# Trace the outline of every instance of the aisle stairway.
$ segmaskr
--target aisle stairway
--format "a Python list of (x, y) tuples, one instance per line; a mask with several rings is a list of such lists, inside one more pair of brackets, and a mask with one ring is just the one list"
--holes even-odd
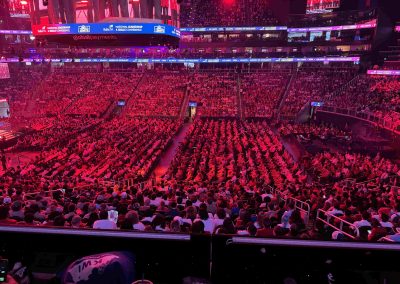
[(281, 110), (287, 97), (289, 94), (289, 92), (293, 83), (296, 79), (298, 71), (298, 69), (296, 69), (292, 74), (286, 87), (282, 95), (279, 100), (277, 110), (278, 118), (281, 118)]
[(185, 123), (172, 140), (171, 144), (163, 154), (154, 170), (153, 174), (156, 177), (157, 181), (166, 173), (177, 151), (180, 144), (184, 139), (189, 128), (191, 124), (190, 122), (186, 123)]
[(243, 103), (242, 96), (241, 83), (241, 79), (239, 75), (237, 77), (237, 84), (236, 82), (237, 88), (237, 101), (238, 105), (239, 117), (241, 119), (243, 119), (244, 115), (243, 114)]
[(19, 136), (19, 134), (9, 130), (4, 130), (0, 129), (0, 140), (4, 139), (6, 140), (10, 140), (18, 136)]

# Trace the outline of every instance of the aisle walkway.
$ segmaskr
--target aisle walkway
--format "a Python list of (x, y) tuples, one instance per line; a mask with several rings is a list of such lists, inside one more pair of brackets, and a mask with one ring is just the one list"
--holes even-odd
[(293, 157), (294, 161), (298, 162), (306, 153), (306, 149), (304, 147), (296, 138), (297, 137), (289, 136), (291, 137), (282, 138), (281, 141), (283, 145), (285, 148), (289, 153)]
[(189, 128), (191, 124), (192, 123), (185, 123), (180, 130), (173, 139), (172, 143), (169, 147), (161, 157), (159, 162), (154, 171), (157, 181), (159, 181), (160, 177), (164, 175), (166, 173), (168, 168), (176, 153), (179, 145), (184, 139)]

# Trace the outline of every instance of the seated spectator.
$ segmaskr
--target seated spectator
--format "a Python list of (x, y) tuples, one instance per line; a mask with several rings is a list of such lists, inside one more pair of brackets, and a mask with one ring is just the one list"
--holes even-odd
[(8, 207), (4, 205), (0, 205), (0, 224), (3, 225), (12, 225), (17, 223), (17, 221), (9, 218), (9, 209)]
[(100, 211), (99, 216), (99, 220), (98, 220), (93, 223), (93, 229), (98, 229), (113, 230), (117, 229), (117, 228), (116, 224), (112, 221), (108, 220), (108, 212), (106, 211)]
[(383, 227), (381, 225), (379, 221), (375, 219), (372, 219), (371, 224), (372, 229), (370, 234), (368, 236), (368, 240), (371, 241), (377, 241), (381, 238), (387, 235), (387, 230)]

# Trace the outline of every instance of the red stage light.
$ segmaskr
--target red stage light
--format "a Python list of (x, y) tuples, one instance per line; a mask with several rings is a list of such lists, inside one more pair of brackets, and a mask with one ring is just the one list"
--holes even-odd
[(19, 4), (24, 5), (28, 5), (28, 2), (23, 0), (19, 2), (21, 3)]
[(236, 1), (234, 0), (223, 0), (224, 4), (227, 5), (231, 5)]

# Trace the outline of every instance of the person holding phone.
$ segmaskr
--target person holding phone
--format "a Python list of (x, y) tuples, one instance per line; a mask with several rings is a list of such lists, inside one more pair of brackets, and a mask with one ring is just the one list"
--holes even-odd
[(369, 241), (377, 241), (381, 238), (386, 236), (387, 235), (387, 231), (380, 223), (378, 219), (373, 218), (371, 221), (371, 225), (372, 229), (367, 232), (369, 233), (368, 238)]
[(8, 271), (8, 259), (2, 259), (0, 256), (0, 283), (14, 284), (18, 284), (18, 283), (14, 278), (14, 277), (9, 274)]

